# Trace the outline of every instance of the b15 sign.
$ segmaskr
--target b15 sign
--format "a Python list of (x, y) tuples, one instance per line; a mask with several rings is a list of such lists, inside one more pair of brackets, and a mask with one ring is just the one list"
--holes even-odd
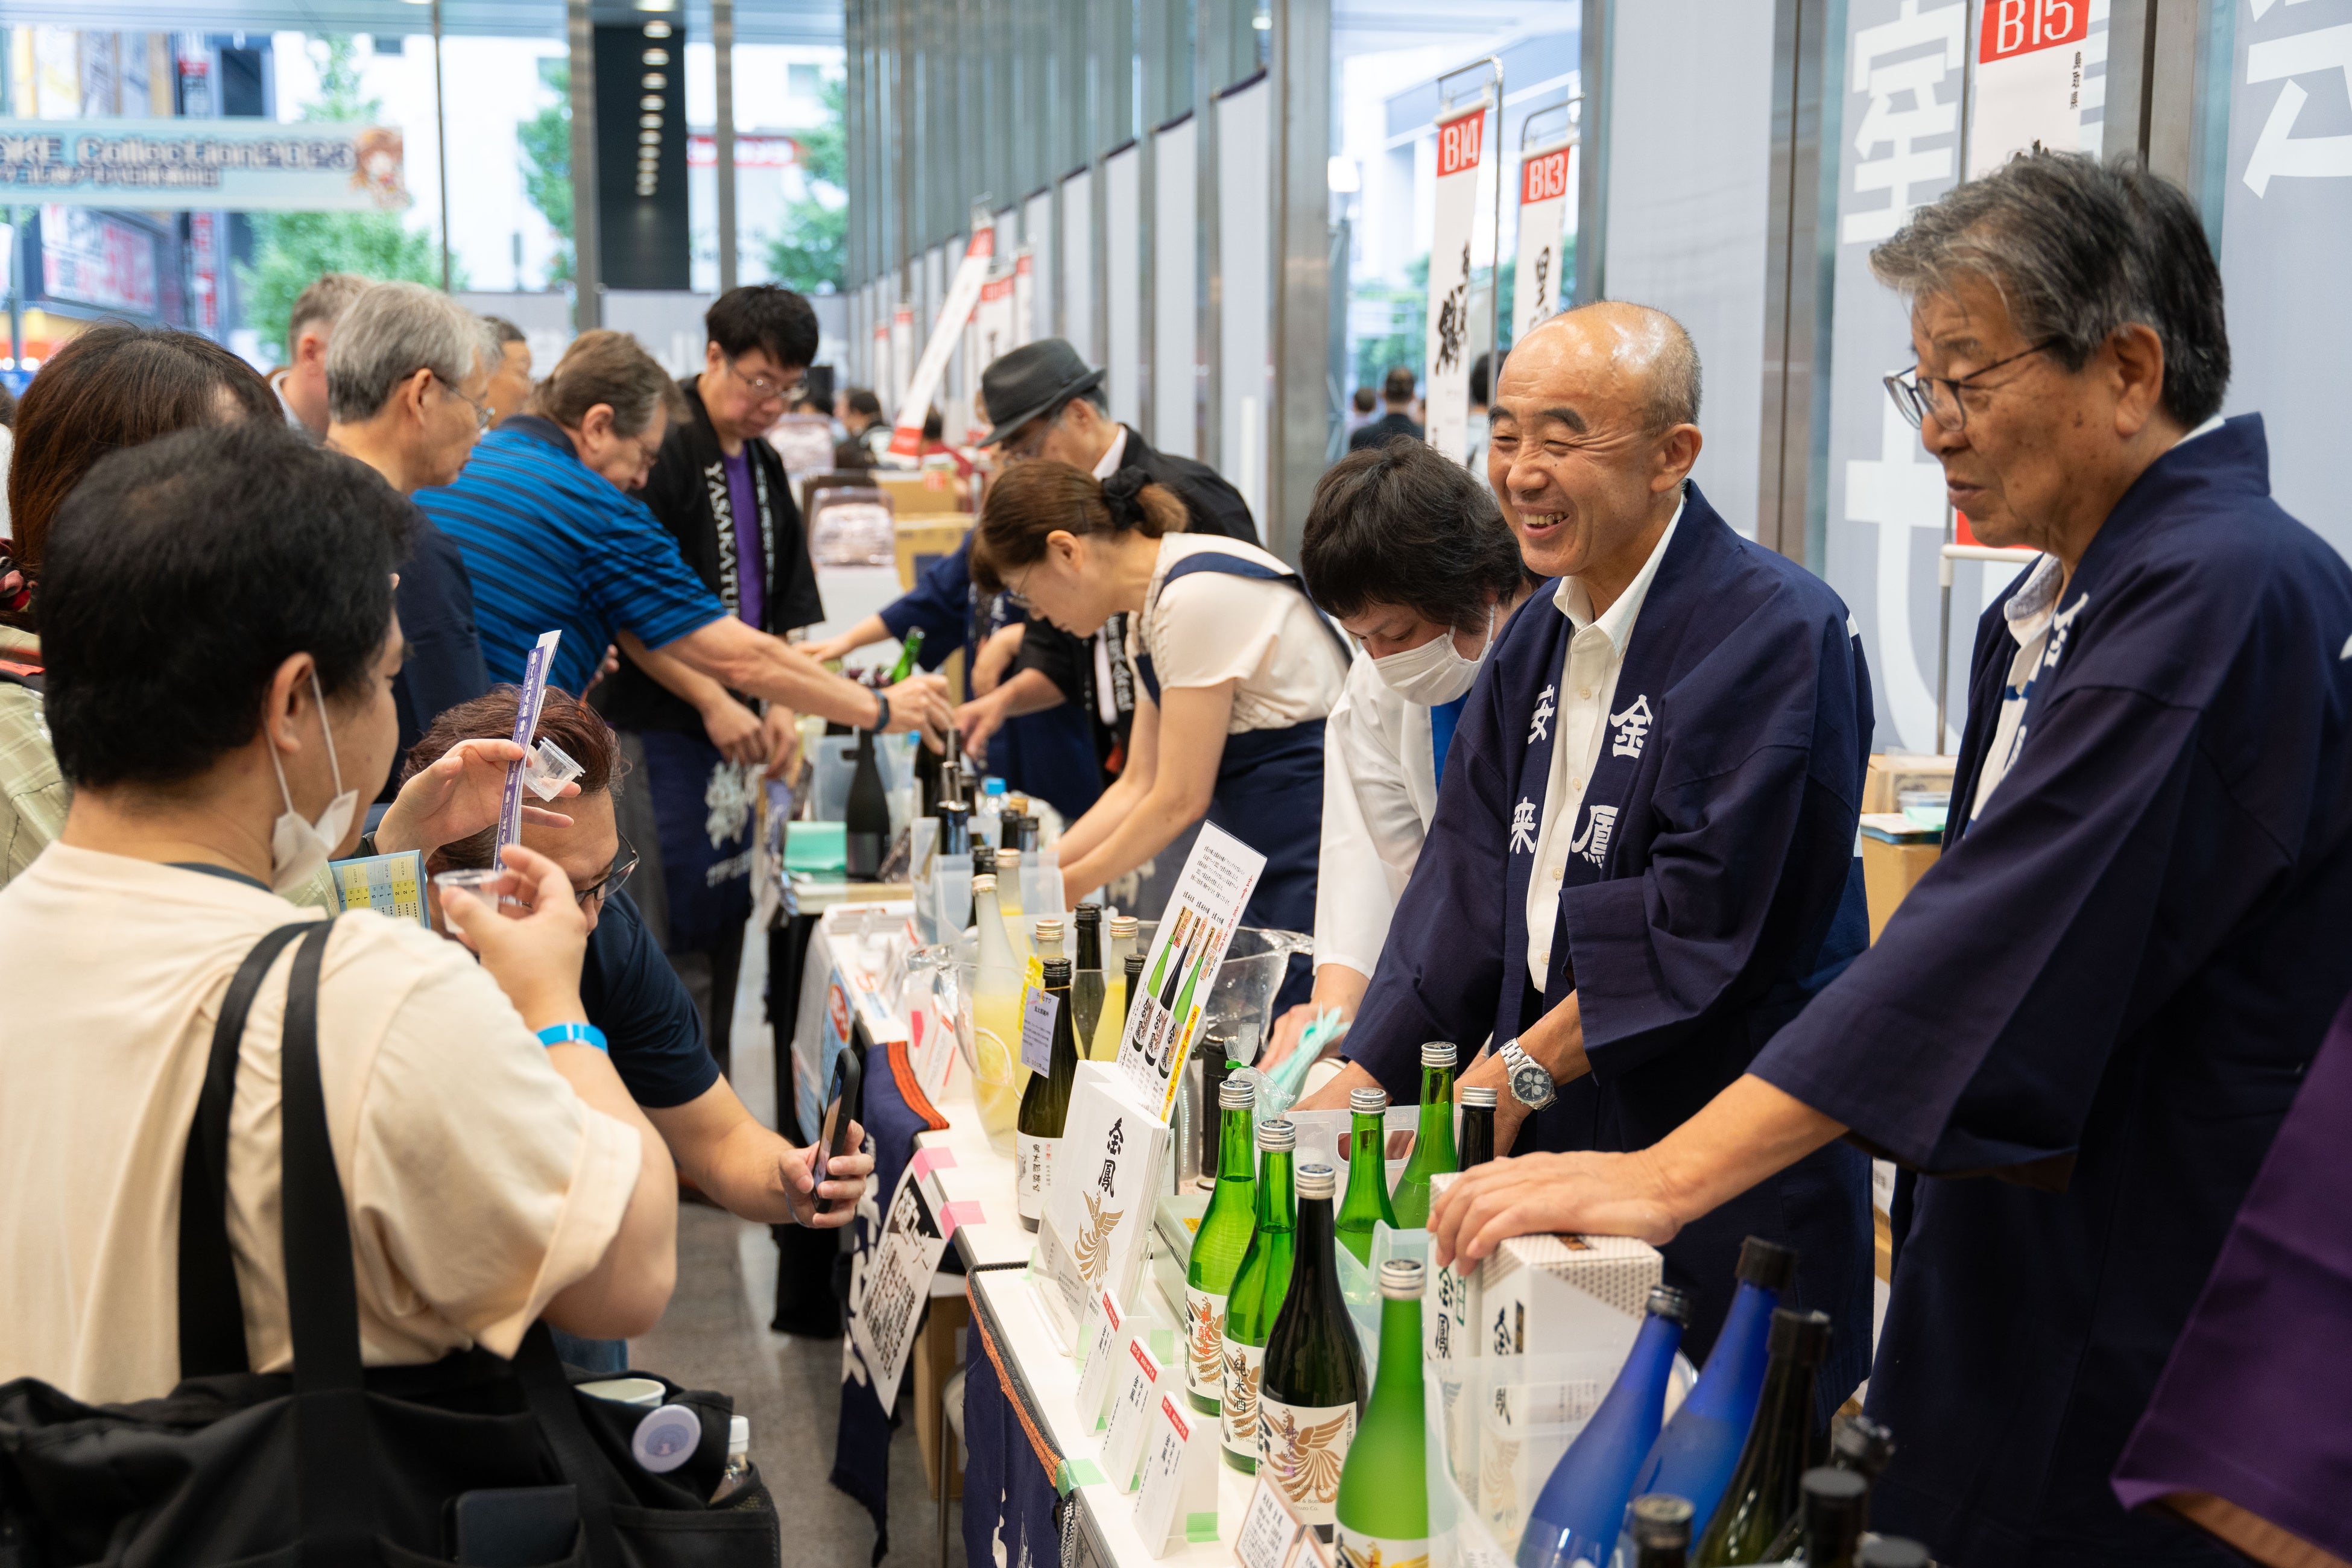
[(1969, 146), (1968, 177), (1973, 179), (1997, 170), (2015, 153), (2036, 145), (2053, 151), (2074, 152), (2081, 148), (2082, 90), (2087, 58), (2089, 0), (1985, 0), (1975, 81), (1975, 106), (1968, 133)]

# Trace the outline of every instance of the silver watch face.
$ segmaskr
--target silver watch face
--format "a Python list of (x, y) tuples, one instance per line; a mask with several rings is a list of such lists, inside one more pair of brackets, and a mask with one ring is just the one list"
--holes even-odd
[(1531, 1060), (1525, 1060), (1510, 1072), (1510, 1082), (1514, 1096), (1525, 1103), (1538, 1108), (1547, 1104), (1555, 1097), (1556, 1089), (1549, 1073), (1544, 1068)]

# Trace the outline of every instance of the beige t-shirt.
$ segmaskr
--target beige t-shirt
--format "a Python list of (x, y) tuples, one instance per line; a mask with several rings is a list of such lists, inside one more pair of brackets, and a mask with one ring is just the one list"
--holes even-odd
[(1130, 654), (1150, 653), (1160, 689), (1196, 688), (1238, 680), (1227, 733), (1281, 728), (1328, 716), (1343, 690), (1349, 658), (1298, 586), (1202, 570), (1166, 583), (1168, 569), (1190, 554), (1204, 551), (1234, 555), (1282, 571), (1289, 570), (1279, 559), (1255, 546), (1223, 537), (1171, 533), (1162, 538), (1143, 614), (1131, 621)]
[[(160, 1396), (177, 1382), (177, 1227), (182, 1159), (226, 985), (257, 938), (280, 925), (316, 915), (242, 880), (55, 843), (0, 893), (0, 960), (6, 973), (0, 1037), (0, 1381), (32, 1374), (89, 1402)], [(508, 1355), (551, 1298), (593, 1268), (617, 1230), (641, 1167), (639, 1134), (579, 1100), (495, 983), (464, 950), (416, 926), (362, 911), (341, 918), (323, 957), (318, 1039), (331, 1139), (352, 1222), (363, 1361), (370, 1365), (423, 1363), (474, 1343)], [(279, 1042), (290, 945), (278, 959), (248, 1016), (231, 1121), (228, 1226), (253, 1367), (268, 1373), (291, 1364), (279, 1222)]]

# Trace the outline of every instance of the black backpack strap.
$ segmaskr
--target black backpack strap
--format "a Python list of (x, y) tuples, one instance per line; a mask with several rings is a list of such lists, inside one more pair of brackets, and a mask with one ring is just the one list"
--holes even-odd
[(375, 1531), (375, 1466), (362, 1366), (354, 1263), (345, 1198), (334, 1163), (318, 1055), (318, 994), (324, 952), (334, 922), (312, 923), (295, 952), (286, 1000), (281, 1057), (281, 1174), (284, 1252), (291, 1340), (304, 1563), (341, 1565), (372, 1556)]
[(250, 1009), (268, 972), (286, 945), (318, 923), (304, 921), (276, 929), (260, 939), (235, 973), (224, 997), (213, 1038), (204, 1083), (184, 1154), (179, 1228), (179, 1350), (182, 1378), (250, 1371), (240, 1299), (226, 1224), (228, 1133), (239, 1053)]
[(614, 1500), (633, 1498), (631, 1489), (590, 1434), (576, 1401), (584, 1396), (575, 1394), (557, 1355), (549, 1329), (542, 1320), (528, 1328), (511, 1364), (525, 1392), (528, 1405), (563, 1475), (575, 1487), (588, 1563), (592, 1568), (622, 1568), (611, 1515)]

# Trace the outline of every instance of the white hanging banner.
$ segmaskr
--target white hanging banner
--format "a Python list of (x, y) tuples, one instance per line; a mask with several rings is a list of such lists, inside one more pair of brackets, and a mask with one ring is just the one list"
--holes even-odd
[(1967, 133), (1969, 147), (1967, 179), (1993, 173), (2017, 153), (2038, 145), (2057, 153), (2082, 151), (2082, 92), (2088, 52), (2089, 0), (1985, 0), (1974, 89), (1975, 101)]
[(1564, 140), (1522, 153), (1517, 257), (1511, 342), (1517, 342), (1537, 325), (1563, 309), (1566, 284), (1563, 239), (1567, 232), (1576, 173), (1574, 142)]
[(870, 384), (880, 398), (888, 399), (894, 405), (896, 387), (892, 373), (891, 332), (887, 323), (877, 321), (872, 330), (872, 363), (869, 377)]
[(921, 453), (922, 426), (943, 372), (975, 307), (993, 249), (993, 226), (985, 221), (976, 224), (967, 250), (954, 275), (931, 334), (902, 395), (889, 450), (894, 456), (916, 459)]
[(895, 308), (891, 321), (888, 364), (891, 378), (887, 384), (886, 395), (888, 405), (894, 410), (903, 402), (914, 363), (916, 311), (911, 305), (902, 304)]
[(1024, 245), (1015, 257), (1010, 308), (1011, 329), (1009, 346), (1022, 346), (1034, 340), (1034, 258), (1033, 249)]
[(1479, 168), (1486, 142), (1486, 130), (1492, 92), (1481, 92), (1470, 106), (1437, 122), (1437, 158), (1427, 315), (1424, 389), (1426, 440), (1457, 462), (1465, 460), (1469, 363), (1469, 300), (1472, 237), (1476, 217)]
[(993, 277), (982, 284), (975, 317), (977, 353), (973, 373), (975, 384), (989, 364), (1018, 344), (1014, 334), (1017, 310), (1015, 296), (1020, 275), (1016, 272)]

